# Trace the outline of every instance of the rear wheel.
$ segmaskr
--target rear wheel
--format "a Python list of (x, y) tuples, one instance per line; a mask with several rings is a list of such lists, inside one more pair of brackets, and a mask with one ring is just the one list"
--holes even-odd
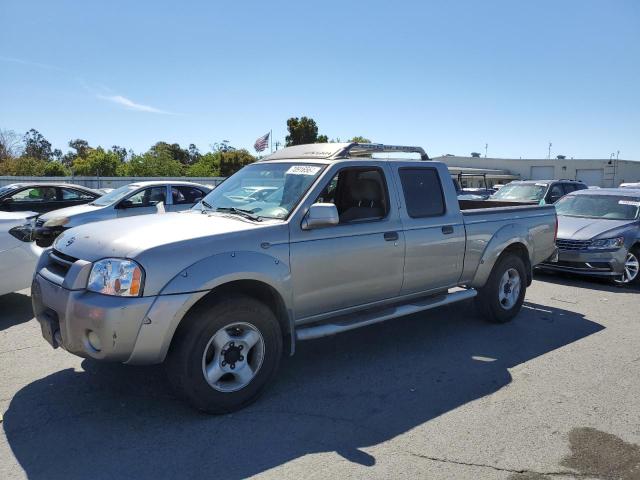
[(167, 371), (171, 382), (179, 393), (185, 396), (190, 403), (200, 410), (215, 414), (231, 412), (243, 408), (257, 399), (276, 374), (282, 354), (282, 335), (275, 315), (267, 306), (250, 297), (238, 295), (206, 304), (190, 313), (177, 333), (167, 359)]
[(478, 289), (478, 295), (475, 300), (481, 314), (486, 320), (496, 323), (504, 323), (509, 321), (520, 312), (526, 292), (526, 273), (525, 264), (519, 256), (511, 253), (506, 253), (501, 256), (496, 263), (484, 287)]
[(624, 285), (638, 283), (640, 280), (640, 249), (634, 247), (626, 254), (624, 269), (622, 276), (614, 281), (617, 283)]

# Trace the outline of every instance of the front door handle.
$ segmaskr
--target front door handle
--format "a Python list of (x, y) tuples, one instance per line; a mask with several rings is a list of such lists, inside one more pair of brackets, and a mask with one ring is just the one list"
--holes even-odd
[(450, 225), (445, 225), (447, 226), (442, 226), (442, 230), (441, 228), (443, 234), (452, 234), (454, 231), (454, 227)]
[(387, 241), (397, 241), (399, 238), (399, 236), (397, 232), (385, 232), (384, 235), (384, 239)]

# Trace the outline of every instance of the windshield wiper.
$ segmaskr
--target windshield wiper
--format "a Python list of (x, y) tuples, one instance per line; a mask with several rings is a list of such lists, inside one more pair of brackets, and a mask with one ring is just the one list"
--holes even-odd
[(251, 220), (261, 222), (262, 218), (253, 214), (251, 211), (237, 208), (235, 207), (220, 207), (216, 208), (216, 212), (223, 212), (236, 214), (243, 217)]

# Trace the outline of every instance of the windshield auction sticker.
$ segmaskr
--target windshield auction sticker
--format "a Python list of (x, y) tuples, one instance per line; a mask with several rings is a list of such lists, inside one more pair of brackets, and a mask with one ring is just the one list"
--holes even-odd
[(628, 205), (638, 207), (640, 207), (640, 201), (618, 200), (620, 201), (617, 202), (621, 205)]
[(315, 166), (299, 165), (290, 167), (285, 174), (290, 175), (315, 175), (322, 167)]

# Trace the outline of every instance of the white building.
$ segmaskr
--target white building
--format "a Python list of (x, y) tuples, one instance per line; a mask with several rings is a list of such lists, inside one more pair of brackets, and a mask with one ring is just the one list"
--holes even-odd
[[(590, 186), (609, 187), (616, 186), (624, 182), (640, 182), (640, 161), (627, 160), (591, 159), (518, 159), (471, 157), (464, 157), (448, 155), (432, 159), (446, 163), (453, 174), (457, 174), (459, 171), (466, 172), (470, 169), (487, 172), (487, 183), (491, 185), (499, 183), (507, 183), (502, 175), (512, 179), (531, 180), (566, 179), (580, 180)], [(481, 186), (477, 181), (469, 182), (468, 186)]]

